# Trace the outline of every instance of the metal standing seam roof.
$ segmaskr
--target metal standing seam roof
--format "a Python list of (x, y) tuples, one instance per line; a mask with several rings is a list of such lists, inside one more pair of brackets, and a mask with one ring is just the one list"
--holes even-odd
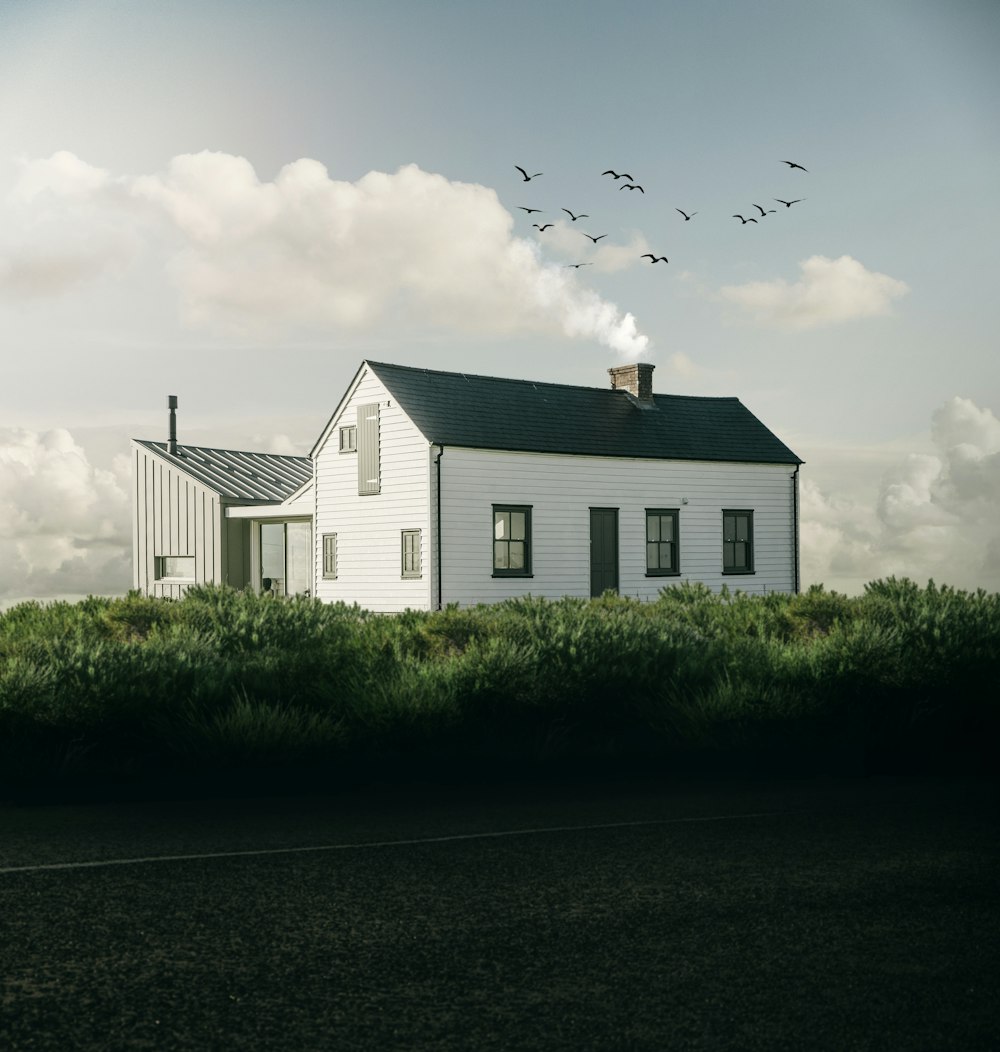
[(135, 440), (138, 444), (153, 452), (167, 462), (181, 469), (197, 481), (226, 498), (241, 500), (283, 501), (312, 478), (312, 460), (308, 457), (228, 450), (177, 444), (177, 454), (170, 454), (167, 443), (147, 440)]
[(516, 451), (618, 457), (794, 464), (804, 463), (736, 398), (654, 394), (652, 407), (643, 408), (625, 391), (429, 370), (368, 361), (368, 365), (428, 441), (439, 445)]

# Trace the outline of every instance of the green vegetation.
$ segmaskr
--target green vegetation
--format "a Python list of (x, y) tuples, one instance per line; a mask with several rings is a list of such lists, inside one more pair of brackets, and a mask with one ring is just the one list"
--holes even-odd
[(594, 600), (526, 598), (478, 608), (384, 615), (300, 598), (284, 601), (221, 588), (193, 588), (182, 601), (91, 598), (77, 604), (21, 604), (0, 616), (0, 782), (12, 785), (53, 780), (309, 770), (334, 779), (492, 770), (643, 762), (660, 770), (749, 760), (764, 764), (847, 757), (869, 766), (885, 756), (984, 762), (995, 744), (1000, 706), (1000, 596), (891, 579), (870, 584), (857, 599), (814, 587), (799, 596), (714, 594), (702, 586), (667, 587), (653, 604), (610, 595)]

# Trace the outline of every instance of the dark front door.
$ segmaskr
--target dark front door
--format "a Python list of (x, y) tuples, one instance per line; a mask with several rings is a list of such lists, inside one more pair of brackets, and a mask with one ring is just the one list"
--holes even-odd
[(618, 572), (618, 509), (610, 508), (590, 508), (590, 554), (591, 596), (600, 596), (607, 588), (617, 592), (619, 587)]

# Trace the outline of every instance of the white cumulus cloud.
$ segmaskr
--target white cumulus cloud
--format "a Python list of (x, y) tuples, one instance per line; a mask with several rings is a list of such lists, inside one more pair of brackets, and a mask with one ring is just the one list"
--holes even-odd
[(965, 398), (953, 397), (935, 411), (930, 433), (936, 448), (933, 454), (909, 454), (884, 473), (875, 501), (868, 503), (857, 495), (834, 495), (824, 492), (812, 481), (803, 483), (801, 512), (803, 573), (806, 581), (834, 582), (839, 578), (862, 580), (892, 575), (907, 576), (922, 583), (928, 579), (965, 588), (1000, 591), (1000, 420), (990, 411)]
[(19, 174), (0, 211), (0, 298), (23, 300), (57, 295), (127, 264), (136, 251), (138, 235), (133, 216), (123, 214), (122, 205), (127, 201), (121, 185), (114, 184), (108, 172), (89, 165), (67, 151), (59, 151), (49, 158), (21, 161)]
[(746, 312), (756, 323), (770, 327), (802, 330), (890, 313), (892, 301), (906, 295), (910, 289), (904, 282), (867, 269), (863, 264), (847, 255), (834, 259), (817, 255), (800, 262), (801, 277), (795, 282), (779, 279), (722, 287), (721, 297)]
[[(354, 182), (335, 180), (317, 160), (300, 159), (283, 167), (272, 181), (261, 180), (246, 158), (210, 151), (174, 157), (164, 172), (129, 178), (112, 176), (63, 151), (47, 159), (27, 163), (7, 205), (38, 227), (41, 215), (59, 214), (59, 202), (72, 221), (61, 229), (104, 229), (123, 221), (168, 257), (167, 270), (180, 292), (184, 316), (194, 324), (231, 326), (280, 340), (290, 324), (352, 329), (424, 325), (486, 335), (536, 331), (597, 340), (628, 358), (643, 356), (649, 345), (633, 317), (588, 288), (584, 274), (544, 260), (538, 243), (513, 235), (513, 218), (489, 187), (450, 180), (410, 164), (393, 173), (371, 172)], [(40, 292), (57, 292), (120, 257), (120, 244), (107, 236), (96, 244), (70, 236), (68, 245), (50, 236), (39, 247), (28, 237), (0, 244), (0, 287), (13, 292), (28, 285)], [(616, 269), (619, 262), (608, 255), (603, 269)], [(79, 240), (93, 249), (80, 256)]]
[(123, 456), (113, 472), (93, 467), (83, 449), (64, 428), (40, 433), (21, 429), (0, 429), (0, 565), (0, 598), (124, 592), (131, 585), (131, 515), (127, 488), (128, 462)]

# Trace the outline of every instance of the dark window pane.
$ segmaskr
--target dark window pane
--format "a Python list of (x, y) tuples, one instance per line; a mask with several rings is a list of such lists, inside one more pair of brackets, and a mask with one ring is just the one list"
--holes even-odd
[(659, 541), (660, 537), (660, 517), (655, 515), (649, 515), (647, 518), (647, 542), (654, 542)]
[(509, 569), (524, 569), (525, 565), (524, 558), (524, 552), (525, 546), (523, 541), (511, 541), (509, 545)]
[(747, 516), (742, 515), (735, 518), (736, 530), (736, 540), (743, 542), (749, 540), (749, 520)]
[(495, 512), (494, 517), (494, 536), (497, 541), (510, 539), (510, 513), (504, 512)]
[(646, 544), (647, 554), (647, 569), (659, 569), (659, 564), (658, 558), (659, 556), (659, 546), (656, 542), (651, 542)]
[(498, 569), (504, 569), (508, 568), (508, 549), (507, 542), (501, 541), (496, 541), (494, 545), (494, 567)]
[(513, 540), (523, 541), (526, 537), (525, 528), (525, 512), (510, 512), (510, 538)]

